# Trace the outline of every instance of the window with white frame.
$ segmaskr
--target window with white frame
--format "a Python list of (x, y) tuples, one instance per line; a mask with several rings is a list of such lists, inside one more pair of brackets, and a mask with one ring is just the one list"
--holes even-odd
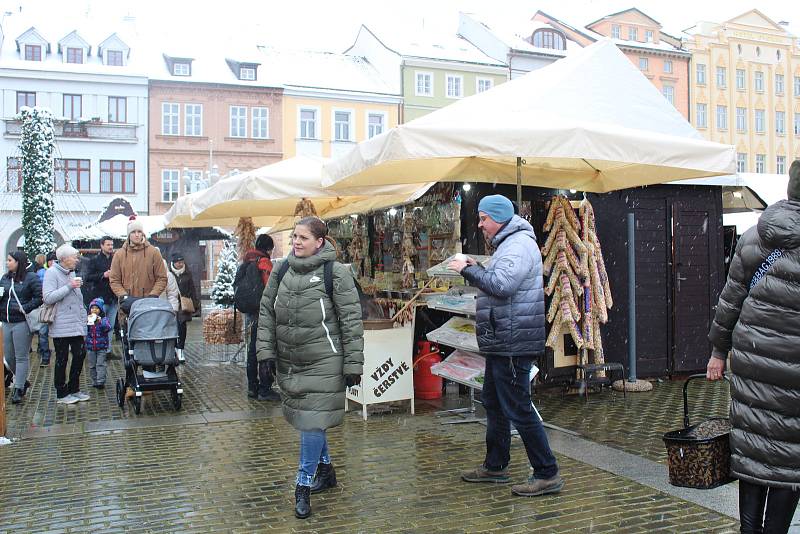
[(620, 37), (620, 26), (615, 24), (611, 26), (611, 28), (612, 38), (619, 39)]
[(244, 138), (247, 137), (247, 108), (244, 106), (230, 106), (230, 137)]
[(754, 128), (756, 133), (764, 133), (766, 128), (765, 119), (765, 110), (761, 109), (756, 109), (754, 112)]
[(736, 107), (736, 130), (739, 132), (746, 132), (747, 128), (747, 109), (743, 107)]
[(206, 189), (208, 186), (208, 182), (204, 178), (204, 171), (198, 170), (184, 169), (183, 174), (183, 184), (184, 194), (191, 194)]
[(120, 97), (108, 96), (108, 122), (117, 123), (127, 123), (127, 97)]
[(385, 115), (381, 113), (368, 113), (368, 138), (371, 138), (381, 134), (385, 128)]
[(256, 69), (251, 67), (240, 67), (240, 74), (239, 78), (242, 80), (247, 80), (252, 81), (256, 79)]
[(179, 117), (180, 115), (180, 105), (177, 103), (172, 103), (164, 102), (162, 105), (162, 129), (161, 131), (162, 135), (180, 135)]
[(646, 42), (650, 43), (654, 42), (654, 32), (651, 30), (646, 30)]
[(754, 74), (754, 85), (755, 91), (760, 92), (764, 92), (764, 79), (763, 72), (757, 70)]
[(317, 109), (302, 108), (299, 110), (300, 128), (299, 137), (305, 139), (317, 139)]
[(736, 90), (745, 90), (746, 86), (746, 71), (743, 69), (736, 69)]
[(783, 74), (775, 74), (775, 95), (783, 95), (785, 91), (785, 78)]
[(203, 136), (203, 104), (185, 104), (184, 111), (185, 126), (184, 135), (189, 136)]
[(793, 81), (793, 95), (796, 97), (800, 97), (800, 76), (794, 76)]
[(640, 57), (639, 60), (639, 69), (642, 71), (648, 71), (649, 67), (649, 61), (647, 57)]
[(673, 64), (672, 60), (664, 60), (663, 63), (663, 72), (669, 74), (673, 73)]
[(698, 128), (707, 128), (708, 121), (707, 116), (707, 103), (696, 103), (696, 124)]
[(785, 174), (786, 170), (786, 156), (777, 156), (776, 159), (776, 173), (779, 174)]
[(176, 76), (190, 76), (191, 70), (190, 64), (186, 62), (175, 62), (173, 65), (173, 70), (172, 74)]
[(795, 112), (794, 119), (794, 135), (796, 136), (800, 136), (800, 114), (796, 113)]
[(628, 40), (633, 41), (638, 41), (638, 29), (634, 27), (629, 27), (628, 30)]
[(265, 139), (269, 138), (269, 109), (266, 107), (253, 107), (251, 112), (252, 116), (252, 138), (257, 139)]
[(776, 134), (783, 135), (785, 134), (785, 111), (775, 111), (775, 128)]
[(727, 106), (721, 105), (717, 105), (716, 122), (716, 126), (718, 130), (727, 130), (728, 126)]
[(674, 105), (674, 87), (672, 86), (666, 85), (662, 87), (662, 93), (669, 103)]
[(747, 153), (737, 153), (736, 158), (737, 172), (744, 173), (742, 172), (747, 172)]
[(716, 85), (720, 88), (726, 88), (727, 84), (727, 71), (726, 67), (718, 66), (716, 69)]
[(173, 202), (178, 199), (180, 171), (177, 169), (162, 169), (161, 190), (162, 188), (162, 202)]
[(433, 74), (430, 72), (415, 71), (415, 96), (433, 96)]
[(489, 78), (477, 78), (476, 87), (476, 92), (479, 93), (485, 92), (493, 87), (493, 80)]
[(756, 154), (756, 160), (755, 173), (766, 173), (766, 154)]
[(446, 96), (449, 98), (463, 98), (463, 76), (457, 75), (448, 74), (446, 77)]
[(342, 142), (347, 141), (351, 141), (351, 129), (352, 113), (348, 111), (334, 111), (334, 141), (338, 141)]
[(696, 64), (696, 83), (699, 85), (706, 85), (706, 64)]

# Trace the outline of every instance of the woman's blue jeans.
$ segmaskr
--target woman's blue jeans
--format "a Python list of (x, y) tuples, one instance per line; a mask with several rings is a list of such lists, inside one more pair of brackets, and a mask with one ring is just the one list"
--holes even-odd
[(300, 436), (300, 460), (299, 467), (296, 479), (296, 484), (302, 486), (311, 486), (318, 464), (323, 463), (327, 464), (331, 463), (328, 448), (326, 434), (325, 430), (313, 430), (309, 431), (301, 431)]

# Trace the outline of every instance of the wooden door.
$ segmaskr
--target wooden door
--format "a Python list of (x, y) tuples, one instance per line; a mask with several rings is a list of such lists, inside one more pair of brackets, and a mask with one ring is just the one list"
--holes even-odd
[(669, 213), (666, 199), (637, 199), (633, 206), (636, 220), (635, 239), (636, 268), (637, 360), (637, 375), (644, 377), (649, 376), (664, 376), (669, 373), (671, 340), (670, 331), (671, 310), (669, 304), (669, 266), (670, 248)]
[(674, 345), (672, 366), (674, 373), (686, 373), (705, 369), (710, 353), (710, 345), (707, 338), (712, 317), (712, 289), (716, 287), (717, 271), (713, 269), (710, 254), (716, 237), (712, 232), (709, 209), (702, 206), (700, 202), (676, 201), (673, 205), (673, 288)]

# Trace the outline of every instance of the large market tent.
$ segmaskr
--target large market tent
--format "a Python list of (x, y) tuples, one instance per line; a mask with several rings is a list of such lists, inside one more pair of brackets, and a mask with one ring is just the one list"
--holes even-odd
[[(179, 197), (163, 217), (167, 228), (192, 228), (215, 227), (232, 227), (237, 225), (239, 217), (234, 215), (215, 219), (196, 220), (192, 218), (191, 209), (193, 199), (201, 193), (197, 192)], [(271, 216), (253, 217), (253, 224), (257, 227), (270, 227), (278, 221), (281, 217)]]
[(704, 140), (652, 84), (628, 60), (611, 40), (602, 40), (551, 65), (462, 100), (358, 144), (351, 152), (325, 166), (323, 185), (336, 189), (361, 186), (442, 181), (481, 181), (601, 192), (684, 179), (731, 174), (735, 171), (734, 147)]

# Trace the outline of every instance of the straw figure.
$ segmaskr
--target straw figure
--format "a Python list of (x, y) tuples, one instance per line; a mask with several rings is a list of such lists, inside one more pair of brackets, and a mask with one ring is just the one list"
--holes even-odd
[(256, 238), (256, 229), (251, 217), (240, 217), (234, 233), (237, 240), (237, 251), (240, 261), (243, 259), (248, 250), (253, 249)]

